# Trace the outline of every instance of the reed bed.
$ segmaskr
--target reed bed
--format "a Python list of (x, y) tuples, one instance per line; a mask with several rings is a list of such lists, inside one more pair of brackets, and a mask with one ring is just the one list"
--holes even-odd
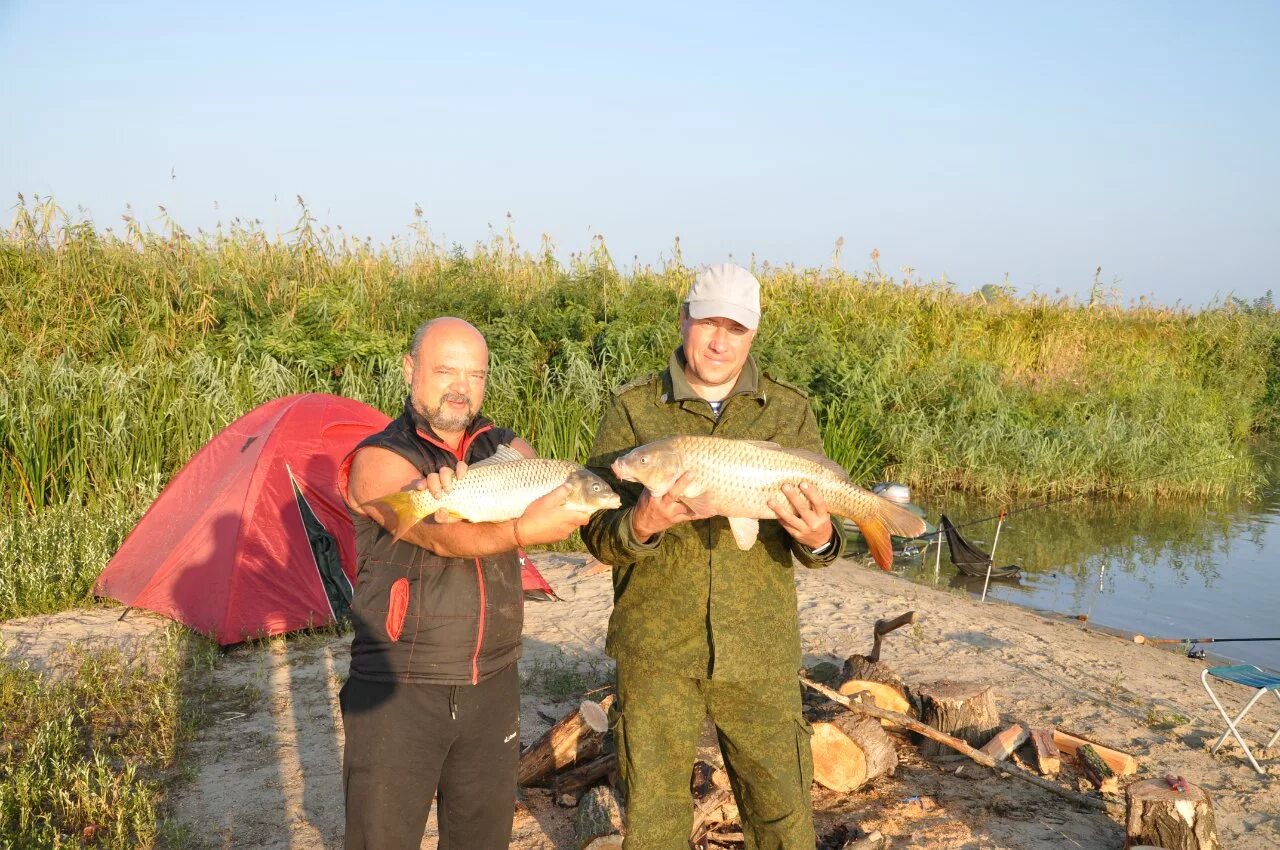
[[(437, 247), (420, 221), (407, 238), (379, 246), (316, 227), (304, 209), (296, 231), (276, 238), (240, 221), (212, 233), (188, 234), (172, 222), (152, 233), (127, 216), (119, 234), (71, 220), (48, 200), (19, 203), (13, 226), (0, 237), (0, 536), (18, 543), (0, 555), (0, 617), (73, 603), (159, 487), (218, 429), (262, 402), (291, 392), (326, 391), (357, 398), (394, 415), (404, 399), (399, 361), (416, 324), (431, 316), (454, 313), (477, 323), (491, 343), (493, 365), (486, 412), (528, 438), (542, 454), (582, 461), (612, 388), (662, 367), (677, 339), (676, 306), (695, 272), (678, 260), (619, 274), (603, 241), (560, 264), (548, 244), (525, 252), (503, 231), (470, 249)], [(1109, 496), (1199, 500), (1249, 492), (1255, 480), (1245, 443), (1251, 433), (1274, 430), (1280, 389), (1280, 324), (1270, 307), (1233, 301), (1201, 311), (1018, 296), (998, 287), (963, 294), (944, 284), (886, 277), (875, 266), (863, 273), (760, 265), (766, 310), (756, 353), (773, 373), (811, 392), (829, 454), (863, 483), (893, 477), (937, 498), (956, 491), (997, 499), (1045, 498), (1107, 490)]]

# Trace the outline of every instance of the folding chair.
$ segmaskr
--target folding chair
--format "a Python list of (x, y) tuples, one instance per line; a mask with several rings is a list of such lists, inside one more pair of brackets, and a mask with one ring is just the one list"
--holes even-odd
[[(1247, 713), (1262, 696), (1270, 691), (1280, 700), (1280, 676), (1269, 674), (1254, 665), (1235, 665), (1206, 668), (1202, 674), (1202, 684), (1227, 724), (1228, 730), (1218, 739), (1211, 752), (1216, 753), (1229, 735), (1233, 736), (1241, 746), (1254, 769), (1265, 775), (1239, 731), (1237, 727)], [(1246, 705), (1233, 720), (1228, 714), (1209, 684), (1209, 677), (1257, 689)], [(1280, 738), (1280, 728), (1265, 746), (1270, 747)]]

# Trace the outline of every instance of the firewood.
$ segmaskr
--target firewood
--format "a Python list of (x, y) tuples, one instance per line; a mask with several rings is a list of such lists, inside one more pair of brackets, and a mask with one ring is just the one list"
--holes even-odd
[(1138, 850), (1139, 845), (1150, 845), (1171, 850), (1217, 850), (1221, 847), (1216, 834), (1216, 826), (1211, 800), (1207, 793), (1197, 786), (1185, 782), (1185, 791), (1174, 790), (1165, 779), (1154, 779), (1132, 783), (1126, 790), (1126, 846), (1132, 850)]
[(877, 720), (863, 716), (852, 715), (848, 711), (827, 709), (809, 713), (813, 728), (811, 743), (815, 781), (829, 790), (845, 793), (857, 790), (881, 775), (892, 774), (897, 765), (897, 756), (893, 741), (885, 732)]
[(1053, 733), (1053, 742), (1062, 754), (1073, 757), (1083, 744), (1091, 744), (1097, 753), (1117, 775), (1124, 776), (1136, 773), (1138, 765), (1137, 759), (1131, 755), (1105, 746), (1093, 741), (1055, 729)]
[[(919, 716), (922, 721), (937, 730), (958, 737), (974, 747), (981, 747), (998, 732), (1000, 720), (992, 687), (976, 682), (960, 682), (942, 681), (919, 686), (913, 690), (919, 701)], [(925, 756), (934, 756), (946, 750), (935, 742), (926, 740), (920, 748)]]
[(593, 787), (582, 796), (575, 817), (575, 847), (579, 850), (603, 850), (607, 848), (621, 847), (624, 830), (621, 803), (612, 788), (602, 785)]
[(617, 768), (617, 754), (611, 752), (556, 775), (553, 781), (554, 795), (557, 801), (568, 795), (576, 801), (578, 796), (586, 789), (598, 781), (605, 778)]
[(906, 686), (898, 675), (885, 663), (872, 660), (869, 656), (855, 654), (846, 658), (836, 690), (843, 695), (852, 696), (864, 691), (868, 693), (877, 706), (910, 715), (913, 711)]
[(1082, 774), (1104, 793), (1116, 793), (1118, 789), (1118, 779), (1115, 773), (1101, 757), (1092, 744), (1084, 744), (1077, 749), (1076, 756)]
[(554, 773), (574, 764), (593, 759), (601, 753), (608, 728), (607, 710), (615, 697), (611, 694), (599, 703), (585, 699), (578, 708), (564, 717), (521, 754), (518, 767), (517, 783), (523, 786), (544, 783)]
[(982, 747), (981, 751), (991, 756), (998, 761), (1009, 758), (1015, 750), (1028, 740), (1029, 734), (1027, 728), (1019, 724), (1015, 724), (1000, 732)]
[(739, 811), (732, 793), (727, 790), (717, 789), (712, 791), (703, 799), (696, 804), (695, 808), (690, 840), (694, 845), (698, 845), (707, 834), (720, 824), (739, 824)]
[(1061, 767), (1061, 755), (1053, 740), (1053, 729), (1032, 729), (1031, 736), (1036, 756), (1039, 772), (1044, 775), (1057, 775)]
[(831, 689), (800, 676), (799, 680), (803, 686), (820, 693), (851, 711), (879, 719), (891, 720), (923, 737), (945, 745), (980, 764), (1047, 790), (1084, 808), (1107, 810), (1108, 804), (1104, 801), (1083, 796), (1005, 762), (998, 762), (970, 746), (966, 742), (902, 714), (885, 710), (873, 705), (857, 703)]

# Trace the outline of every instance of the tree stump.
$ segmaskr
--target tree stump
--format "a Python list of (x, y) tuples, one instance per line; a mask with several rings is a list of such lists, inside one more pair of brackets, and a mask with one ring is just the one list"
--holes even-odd
[[(958, 682), (942, 681), (917, 687), (914, 692), (919, 701), (919, 716), (921, 721), (940, 731), (960, 738), (973, 747), (981, 747), (999, 731), (1000, 718), (991, 686), (976, 682)], [(921, 743), (921, 752), (928, 757), (949, 751), (942, 745), (927, 739)]]
[[(898, 675), (884, 663), (871, 660), (868, 656), (855, 654), (846, 659), (837, 688), (838, 693), (845, 696), (852, 696), (863, 691), (869, 692), (875, 704), (879, 707), (905, 714), (912, 715), (912, 709), (906, 686)], [(882, 721), (886, 727), (897, 726), (890, 721)]]
[(604, 850), (608, 848), (621, 848), (624, 830), (621, 805), (617, 795), (607, 784), (591, 787), (581, 798), (575, 817), (575, 847), (579, 850)]
[(1126, 848), (1135, 848), (1139, 845), (1151, 845), (1169, 850), (1217, 850), (1221, 847), (1216, 836), (1216, 826), (1210, 798), (1201, 788), (1186, 782), (1186, 791), (1174, 790), (1164, 778), (1135, 782), (1127, 788)]
[(846, 793), (853, 791), (882, 775), (892, 774), (897, 765), (896, 750), (892, 740), (875, 719), (838, 708), (821, 710), (811, 713), (814, 732), (811, 742), (814, 768), (814, 780), (829, 790)]
[(595, 758), (601, 753), (608, 728), (607, 710), (615, 697), (611, 694), (599, 703), (588, 700), (583, 701), (578, 709), (565, 716), (522, 753), (519, 760), (517, 782), (520, 786), (534, 785), (546, 780), (554, 773), (573, 764)]

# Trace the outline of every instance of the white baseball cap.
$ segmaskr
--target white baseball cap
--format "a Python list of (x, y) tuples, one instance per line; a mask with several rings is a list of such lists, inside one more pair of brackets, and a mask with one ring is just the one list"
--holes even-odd
[(748, 270), (735, 264), (725, 263), (705, 267), (698, 274), (685, 300), (692, 320), (719, 317), (728, 318), (752, 330), (758, 327), (761, 313), (759, 292), (761, 283)]

